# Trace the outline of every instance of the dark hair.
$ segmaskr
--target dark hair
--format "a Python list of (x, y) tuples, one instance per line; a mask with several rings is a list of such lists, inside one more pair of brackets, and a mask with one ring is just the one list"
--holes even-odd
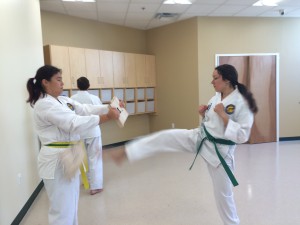
[(40, 97), (41, 95), (44, 97), (46, 93), (42, 85), (42, 80), (45, 79), (48, 81), (50, 81), (52, 77), (58, 73), (61, 73), (61, 70), (53, 66), (49, 65), (44, 65), (38, 69), (34, 78), (29, 78), (27, 82), (27, 88), (29, 95), (29, 97), (27, 101), (25, 102), (31, 103), (29, 104), (33, 107), (34, 105)]
[(258, 111), (258, 107), (257, 107), (255, 99), (253, 98), (253, 94), (250, 92), (246, 86), (238, 82), (238, 73), (235, 67), (231, 65), (227, 64), (223, 64), (223, 65), (218, 66), (215, 68), (222, 77), (223, 80), (228, 80), (235, 89), (236, 85), (239, 91), (244, 97), (247, 101), (250, 109), (253, 113), (257, 113)]
[(81, 90), (87, 90), (90, 86), (89, 80), (85, 77), (81, 77), (77, 79), (77, 87)]

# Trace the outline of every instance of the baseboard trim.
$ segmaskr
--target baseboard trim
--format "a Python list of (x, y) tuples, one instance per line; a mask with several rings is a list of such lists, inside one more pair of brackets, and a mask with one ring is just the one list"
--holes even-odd
[(41, 181), (30, 197), (27, 201), (26, 203), (20, 211), (16, 217), (11, 224), (12, 225), (16, 225), (20, 224), (20, 223), (24, 217), (34, 201), (43, 187), (44, 185), (43, 181)]
[(127, 142), (129, 141), (121, 141), (123, 142), (119, 142), (111, 144), (105, 145), (103, 146), (103, 150), (104, 150), (116, 147), (123, 145)]
[(300, 140), (300, 136), (295, 136), (297, 137), (283, 137), (279, 138), (279, 141), (291, 141)]

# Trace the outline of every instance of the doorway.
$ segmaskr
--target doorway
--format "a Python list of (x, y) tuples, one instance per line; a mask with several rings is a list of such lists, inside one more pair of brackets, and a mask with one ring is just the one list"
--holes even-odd
[(216, 65), (229, 64), (233, 65), (237, 69), (239, 76), (239, 82), (247, 86), (252, 93), (256, 101), (258, 108), (258, 112), (255, 116), (254, 122), (249, 140), (249, 143), (257, 143), (274, 142), (278, 141), (278, 117), (279, 119), (278, 110), (278, 69), (278, 62), (279, 58), (278, 54), (266, 54), (228, 55), (218, 54), (216, 57)]

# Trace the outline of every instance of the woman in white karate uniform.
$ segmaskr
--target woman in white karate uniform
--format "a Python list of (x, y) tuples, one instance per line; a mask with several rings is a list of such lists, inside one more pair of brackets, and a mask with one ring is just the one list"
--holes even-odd
[[(27, 89), (29, 93), (29, 97), (27, 101), (34, 109), (34, 118), (36, 130), (42, 146), (39, 153), (38, 160), (38, 167), (39, 175), (43, 180), (50, 203), (48, 216), (50, 225), (78, 225), (78, 219), (77, 213), (80, 187), (79, 166), (81, 162), (79, 148), (73, 148), (80, 139), (80, 134), (97, 126), (101, 123), (111, 119), (117, 119), (119, 115), (118, 111), (105, 105), (93, 106), (95, 105), (83, 105), (67, 97), (60, 96), (63, 90), (63, 84), (61, 70), (53, 66), (45, 65), (37, 70), (35, 77), (28, 80), (27, 85)], [(64, 164), (62, 160), (72, 161), (68, 164)], [(72, 153), (75, 158), (68, 158)], [(73, 167), (77, 162), (78, 166)]]
[(238, 74), (236, 70), (232, 65), (225, 64), (217, 66), (213, 72), (211, 83), (216, 91), (216, 95), (212, 98), (207, 105), (199, 105), (199, 113), (203, 118), (200, 128), (190, 130), (180, 129), (163, 130), (134, 140), (125, 145), (125, 149), (115, 153), (112, 156), (117, 162), (126, 158), (131, 162), (145, 158), (160, 152), (186, 152), (197, 153), (195, 159), (199, 153), (205, 161), (212, 180), (216, 202), (219, 213), (224, 225), (234, 225), (239, 224), (239, 221), (233, 196), (233, 186), (238, 185), (232, 172), (234, 169), (234, 151), (237, 144), (246, 142), (249, 138), (254, 118), (254, 114), (258, 110), (252, 95), (243, 84), (238, 83)]

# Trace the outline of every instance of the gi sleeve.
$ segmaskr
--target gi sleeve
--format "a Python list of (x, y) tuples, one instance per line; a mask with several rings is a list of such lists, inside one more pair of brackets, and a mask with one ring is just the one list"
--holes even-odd
[(84, 116), (87, 115), (103, 115), (108, 113), (109, 109), (109, 105), (105, 104), (101, 105), (83, 104), (80, 103), (76, 101), (72, 100), (71, 101), (70, 103), (74, 106), (75, 112), (76, 114)]
[(84, 116), (78, 115), (72, 111), (62, 107), (52, 107), (47, 110), (47, 111), (45, 115), (45, 119), (52, 124), (56, 126), (60, 129), (66, 132), (77, 133), (81, 133), (87, 130), (89, 130), (97, 126), (98, 126), (100, 118), (96, 115)]

